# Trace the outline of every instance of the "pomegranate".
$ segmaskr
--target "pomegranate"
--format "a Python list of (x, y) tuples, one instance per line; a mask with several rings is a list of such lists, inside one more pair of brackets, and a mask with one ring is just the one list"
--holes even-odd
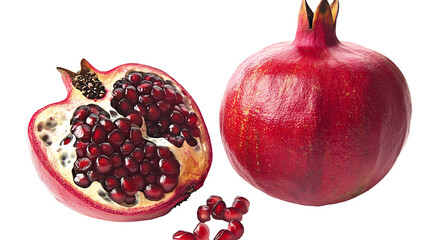
[(62, 68), (58, 68), (68, 92), (67, 98), (60, 102), (49, 105), (37, 111), (31, 119), (28, 130), (33, 162), (42, 180), (59, 201), (79, 212), (92, 217), (114, 221), (131, 221), (152, 219), (166, 214), (174, 207), (188, 198), (190, 194), (202, 186), (210, 168), (212, 159), (212, 153), (209, 135), (202, 116), (195, 102), (182, 86), (171, 77), (160, 70), (140, 64), (125, 64), (108, 71), (99, 71), (83, 59), (80, 72), (76, 73)]
[(303, 0), (299, 15), (298, 27), (295, 41), (278, 43), (261, 50), (244, 61), (233, 74), (228, 84), (221, 104), (220, 115), (220, 126), (222, 138), (229, 160), (238, 174), (255, 187), (276, 198), (299, 204), (317, 206), (342, 202), (358, 196), (373, 187), (389, 172), (396, 160), (408, 136), (411, 114), (411, 99), (406, 81), (400, 70), (386, 57), (376, 52), (354, 44), (341, 42), (337, 39), (335, 30), (339, 7), (339, 2), (335, 0), (330, 4), (326, 0), (322, 0), (314, 13)]

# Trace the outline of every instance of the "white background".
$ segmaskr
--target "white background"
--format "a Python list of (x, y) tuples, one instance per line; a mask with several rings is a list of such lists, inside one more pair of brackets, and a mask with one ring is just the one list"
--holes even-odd
[[(229, 205), (236, 195), (246, 196), (251, 202), (251, 210), (244, 218), (245, 234), (243, 240), (269, 239), (330, 239), (429, 239), (429, 196), (428, 192), (429, 174), (428, 138), (429, 132), (429, 94), (428, 59), (427, 14), (429, 3), (423, 0), (408, 1), (390, 0), (341, 1), (337, 30), (339, 39), (356, 43), (384, 54), (396, 63), (408, 80), (413, 102), (412, 126), (408, 141), (397, 162), (387, 177), (367, 193), (345, 203), (321, 207), (305, 207), (274, 199), (255, 189), (237, 175), (230, 165), (221, 143), (218, 124), (219, 105), (227, 82), (237, 66), (252, 53), (266, 46), (282, 41), (293, 40), (301, 1), (272, 0), (258, 1), (241, 0), (217, 1), (92, 1), (3, 1), (0, 10), (0, 70), (2, 113), (0, 120), (1, 162), (0, 215), (2, 219), (1, 235), (9, 239), (171, 239), (172, 234), (179, 229), (192, 231), (197, 222), (195, 212), (208, 196), (214, 194), (221, 195)], [(149, 221), (121, 223), (93, 219), (72, 211), (57, 201), (38, 178), (31, 161), (27, 145), (27, 125), (33, 112), (49, 103), (61, 100), (67, 95), (56, 66), (78, 71), (81, 58), (85, 58), (100, 70), (108, 70), (120, 64), (132, 62), (142, 63), (162, 69), (176, 79), (189, 91), (200, 107), (211, 135), (214, 154), (213, 165), (204, 187), (192, 195), (190, 199), (164, 217)], [(227, 224), (211, 221), (211, 240), (218, 230)], [(314, 10), (319, 1), (311, 0), (309, 4)]]

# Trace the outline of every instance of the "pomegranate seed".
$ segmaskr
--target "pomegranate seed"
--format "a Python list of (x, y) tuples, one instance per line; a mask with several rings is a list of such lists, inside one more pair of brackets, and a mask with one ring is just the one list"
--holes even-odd
[(81, 173), (86, 172), (90, 169), (92, 168), (92, 161), (90, 159), (86, 158), (80, 158), (76, 160), (74, 164), (74, 169), (77, 173)]
[(183, 231), (179, 231), (174, 234), (172, 239), (175, 240), (197, 240), (197, 238), (191, 233)]
[(157, 184), (162, 187), (165, 193), (168, 193), (175, 189), (178, 183), (178, 179), (174, 177), (166, 175), (161, 175), (158, 179)]
[(118, 129), (115, 129), (117, 130), (113, 130), (108, 136), (108, 139), (109, 143), (110, 143), (114, 146), (120, 146), (125, 140), (123, 133)]
[(131, 173), (136, 173), (139, 168), (139, 166), (136, 160), (131, 156), (126, 156), (124, 162), (124, 167)]
[(128, 135), (131, 127), (131, 121), (125, 118), (119, 118), (114, 121), (115, 124), (125, 136)]
[(193, 128), (190, 130), (192, 136), (195, 137), (200, 137), (201, 133), (200, 129), (197, 127)]
[(103, 186), (106, 191), (109, 191), (115, 188), (119, 187), (120, 184), (118, 178), (117, 178), (113, 176), (109, 175), (110, 176), (106, 176), (106, 178), (105, 178)]
[(89, 143), (85, 141), (79, 139), (73, 144), (75, 145), (73, 145), (76, 150), (76, 153), (78, 157), (81, 157), (86, 156), (86, 149)]
[(120, 147), (120, 151), (124, 156), (129, 154), (130, 153), (135, 149), (135, 145), (129, 140), (127, 139)]
[(134, 175), (131, 177), (135, 183), (139, 191), (140, 190), (144, 187), (145, 184), (143, 176), (139, 174), (135, 174), (137, 175)]
[(113, 147), (110, 143), (106, 142), (104, 143), (102, 143), (99, 145), (102, 150), (102, 153), (105, 155), (109, 155), (113, 153), (114, 152), (114, 148)]
[(110, 172), (112, 170), (113, 166), (112, 162), (111, 162), (110, 158), (104, 155), (101, 155), (96, 159), (95, 164), (95, 168), (97, 171), (98, 172), (102, 174), (106, 174)]
[(100, 118), (99, 117), (99, 116), (93, 113), (91, 113), (86, 119), (86, 124), (87, 124), (92, 127), (95, 126), (96, 122), (97, 124)]
[(124, 99), (125, 93), (124, 89), (120, 88), (115, 88), (112, 92), (113, 97), (117, 100), (119, 100), (117, 101), (121, 100), (123, 97)]
[(139, 102), (141, 102), (144, 106), (148, 106), (152, 104), (153, 102), (154, 104), (154, 101), (151, 95), (144, 95), (139, 97)]
[(174, 123), (170, 125), (169, 128), (169, 133), (176, 135), (180, 134), (181, 130), (180, 126), (177, 124)]
[(214, 240), (236, 240), (237, 238), (234, 233), (231, 232), (227, 230), (223, 229), (222, 231), (221, 229), (215, 237)]
[(176, 100), (176, 91), (173, 86), (169, 84), (165, 84), (163, 88), (164, 88), (165, 96), (165, 100), (167, 100), (169, 102), (174, 103)]
[(86, 105), (82, 105), (77, 108), (73, 114), (72, 121), (77, 120), (85, 120), (88, 116), (90, 114), (90, 110)]
[(163, 87), (164, 86), (164, 82), (162, 78), (158, 76), (155, 76), (153, 80), (153, 84), (159, 86), (159, 87)]
[(127, 204), (131, 204), (135, 203), (136, 199), (135, 195), (127, 195), (127, 196), (124, 202)]
[(128, 177), (126, 176), (121, 178), (121, 186), (123, 190), (124, 190), (127, 195), (133, 195), (137, 193), (138, 192), (138, 188), (136, 184), (131, 177)]
[(210, 221), (211, 217), (210, 216), (210, 208), (208, 206), (204, 205), (203, 205), (199, 207), (197, 211), (197, 217), (200, 222), (205, 222)]
[(155, 76), (155, 74), (151, 73), (145, 73), (143, 76), (143, 78), (144, 80), (153, 81), (153, 79)]
[(243, 214), (240, 209), (233, 207), (228, 207), (230, 208), (226, 208), (223, 214), (225, 216), (223, 216), (224, 218), (223, 219), (228, 222), (232, 220), (236, 220), (240, 221), (242, 220), (242, 216)]
[(107, 133), (110, 133), (111, 132), (116, 128), (112, 121), (108, 119), (101, 119), (99, 122), (100, 125), (103, 126)]
[(152, 166), (149, 161), (145, 160), (140, 164), (139, 170), (140, 168), (140, 173), (144, 175), (148, 175), (151, 171), (152, 170)]
[(73, 136), (74, 135), (70, 134), (66, 136), (60, 143), (61, 146), (66, 145), (67, 145), (73, 140)]
[(219, 220), (224, 219), (224, 212), (226, 208), (226, 205), (224, 201), (222, 200), (220, 200), (213, 206), (212, 211), (212, 217), (215, 219)]
[(199, 240), (207, 240), (209, 239), (210, 231), (208, 226), (204, 223), (200, 222), (200, 224), (199, 222), (193, 232), (194, 236)]
[(125, 192), (125, 191), (120, 188), (115, 188), (109, 192), (109, 197), (114, 201), (119, 204), (123, 203), (125, 200), (127, 196)]
[(181, 115), (185, 117), (189, 114), (189, 110), (187, 108), (184, 104), (179, 104), (178, 107), (179, 112), (180, 110)]
[(130, 120), (130, 122), (138, 126), (139, 127), (141, 127), (143, 125), (143, 121), (142, 116), (139, 112), (135, 110), (131, 110), (126, 117), (126, 118)]
[(90, 159), (96, 159), (102, 152), (102, 148), (101, 150), (100, 146), (95, 143), (90, 143), (87, 147), (86, 152), (86, 156)]
[(235, 238), (240, 239), (244, 233), (244, 228), (240, 221), (236, 220), (231, 220), (228, 225), (228, 230), (233, 233), (237, 237)]
[(164, 98), (165, 94), (164, 90), (159, 86), (155, 85), (154, 85), (151, 92), (152, 97), (156, 100), (160, 100)]
[(161, 159), (159, 162), (159, 168), (160, 172), (164, 173), (165, 174), (177, 177), (179, 173), (178, 164), (174, 161), (166, 159)]
[(171, 116), (170, 114), (170, 118), (173, 123), (182, 124), (185, 122), (184, 118), (180, 112), (178, 111), (172, 111)]
[(158, 147), (157, 148), (157, 152), (159, 157), (162, 158), (169, 158), (171, 153), (169, 148), (164, 146), (160, 146)]
[(121, 115), (127, 115), (129, 111), (133, 110), (133, 106), (131, 102), (125, 98), (124, 98), (120, 100), (119, 99), (118, 106), (117, 105), (116, 109)]
[(143, 94), (150, 94), (152, 90), (153, 85), (152, 82), (148, 81), (142, 81), (137, 87), (137, 91)]
[(186, 141), (189, 145), (189, 146), (193, 147), (198, 145), (198, 141), (194, 138), (189, 138), (191, 139), (187, 139)]
[(185, 128), (186, 129), (182, 129), (181, 134), (184, 138), (185, 140), (189, 140), (192, 139), (192, 136), (189, 130)]
[(214, 205), (220, 201), (224, 200), (219, 196), (215, 195), (213, 195), (209, 197), (206, 202), (206, 205), (209, 207), (210, 211), (212, 210)]
[(98, 180), (99, 175), (95, 172), (97, 171), (91, 170), (86, 173), (86, 174), (90, 182), (92, 182)]
[(136, 72), (133, 72), (128, 75), (128, 77), (129, 81), (134, 85), (136, 86), (137, 85), (142, 81), (143, 77), (140, 73)]
[(147, 199), (153, 201), (158, 201), (162, 199), (164, 195), (163, 189), (161, 187), (154, 184), (148, 184), (144, 190), (144, 194), (146, 198)]
[(246, 204), (242, 201), (237, 199), (233, 201), (232, 207), (234, 207), (240, 209), (240, 211), (244, 214), (246, 214), (248, 212), (248, 208)]
[(248, 209), (249, 209), (250, 205), (250, 204), (249, 200), (243, 197), (239, 196), (238, 196), (233, 200), (235, 201), (239, 201), (237, 200), (244, 202)]
[(128, 175), (129, 173), (129, 171), (124, 167), (119, 167), (115, 169), (114, 168), (113, 175), (114, 176), (119, 179), (123, 177)]
[(136, 104), (138, 101), (139, 94), (134, 86), (128, 86), (125, 90), (125, 98), (132, 104)]
[(189, 113), (185, 120), (188, 126), (192, 127), (196, 127), (198, 124), (198, 115), (197, 117), (196, 113), (192, 112), (190, 113)]
[(148, 117), (147, 116), (147, 112), (146, 108), (143, 104), (139, 103), (138, 103), (134, 105), (134, 110), (135, 110), (140, 113), (140, 115), (144, 118)]
[(103, 126), (99, 125), (96, 125), (92, 130), (91, 136), (91, 140), (94, 142), (100, 143), (105, 141), (107, 136), (107, 133)]
[(77, 139), (88, 140), (90, 139), (91, 135), (91, 127), (89, 125), (85, 124), (80, 124), (82, 125), (77, 126), (72, 132), (75, 136)]
[(145, 155), (148, 158), (150, 158), (154, 156), (157, 149), (156, 145), (150, 142), (148, 142), (145, 147), (144, 149)]
[(143, 161), (144, 155), (143, 149), (142, 151), (140, 148), (136, 148), (130, 155), (139, 163)]
[(91, 183), (86, 175), (82, 173), (78, 173), (74, 178), (74, 182), (79, 186), (83, 188), (85, 188), (89, 187)]
[[(141, 130), (137, 127), (133, 127), (135, 126), (131, 127), (130, 132), (130, 138), (129, 138), (133, 144), (137, 145), (141, 143), (142, 141), (142, 134)], [(141, 117), (140, 118), (141, 120)]]
[(157, 105), (161, 111), (161, 112), (165, 113), (169, 112), (169, 111), (171, 107), (170, 103), (166, 101), (160, 101), (156, 103), (158, 104)]
[(158, 106), (156, 104), (152, 104), (147, 107), (148, 116), (149, 120), (155, 121), (159, 119), (162, 113)]
[(121, 155), (117, 153), (113, 153), (110, 157), (111, 160), (114, 167), (118, 167), (122, 165), (123, 163), (123, 159)]
[(157, 183), (158, 174), (159, 173), (155, 171), (151, 171), (147, 176), (146, 179), (145, 179), (148, 184), (153, 184)]

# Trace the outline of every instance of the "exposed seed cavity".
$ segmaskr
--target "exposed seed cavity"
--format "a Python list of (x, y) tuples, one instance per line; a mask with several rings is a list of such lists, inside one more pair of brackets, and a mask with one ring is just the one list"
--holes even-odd
[(105, 87), (102, 84), (99, 80), (98, 77), (93, 71), (89, 71), (89, 72), (81, 74), (79, 73), (74, 77), (72, 81), (72, 85), (77, 89), (81, 91), (82, 94), (86, 97), (90, 99), (100, 99), (104, 97), (106, 93)]

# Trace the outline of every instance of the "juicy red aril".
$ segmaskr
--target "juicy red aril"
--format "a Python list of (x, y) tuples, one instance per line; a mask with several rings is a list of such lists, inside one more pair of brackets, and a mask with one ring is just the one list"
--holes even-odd
[(242, 220), (242, 216), (243, 214), (240, 209), (233, 207), (228, 207), (230, 208), (226, 208), (223, 213), (223, 219), (228, 222), (232, 220), (236, 220), (240, 221)]
[(209, 197), (206, 201), (206, 205), (209, 207), (210, 211), (212, 210), (214, 205), (220, 201), (224, 200), (219, 196), (215, 195), (213, 195)]
[(129, 82), (130, 81), (133, 85), (137, 85), (142, 81), (143, 77), (141, 73), (137, 72), (133, 72), (128, 75)]
[(228, 230), (233, 233), (237, 237), (235, 238), (240, 239), (244, 233), (244, 228), (240, 221), (236, 220), (231, 220), (228, 225)]
[(76, 120), (82, 120), (82, 121), (86, 119), (90, 113), (90, 109), (85, 105), (82, 105), (77, 108), (73, 114), (71, 121), (72, 122)]
[(147, 185), (143, 192), (145, 196), (148, 200), (157, 201), (161, 200), (163, 198), (164, 194), (164, 192), (162, 188), (161, 187), (154, 184), (150, 184), (148, 185)]
[[(93, 103), (90, 107), (80, 107), (75, 112), (80, 115), (74, 117), (71, 124), (72, 134), (68, 138), (70, 143), (75, 136), (76, 138), (74, 145), (77, 157), (72, 170), (73, 179), (77, 186), (87, 188), (95, 181), (99, 181), (111, 200), (119, 204), (133, 204), (136, 200), (136, 192), (141, 191), (148, 200), (156, 201), (162, 199), (165, 193), (171, 192), (177, 187), (180, 165), (168, 147), (158, 147), (153, 143), (144, 139), (141, 130), (133, 119), (119, 118), (112, 122), (108, 113)], [(132, 109), (128, 115), (135, 114), (136, 118), (142, 119), (141, 115)], [(126, 89), (132, 89), (129, 84)], [(89, 121), (90, 117), (94, 120)], [(93, 125), (92, 129), (89, 124)]]
[(193, 232), (193, 233), (196, 237), (199, 240), (207, 240), (209, 239), (210, 231), (208, 226), (204, 223), (200, 222), (201, 223), (198, 223), (196, 227)]
[(106, 174), (110, 172), (112, 170), (113, 166), (112, 162), (111, 162), (110, 158), (104, 155), (101, 155), (96, 159), (95, 164), (95, 169), (96, 169), (98, 173), (102, 174)]
[(247, 207), (248, 210), (250, 206), (250, 204), (249, 200), (244, 197), (238, 196), (234, 199), (234, 202), (238, 201), (242, 201)]
[(236, 240), (237, 238), (234, 233), (233, 233), (229, 231), (224, 229), (225, 230), (220, 230), (216, 236), (215, 236), (214, 240)]
[(180, 231), (176, 232), (173, 236), (173, 240), (197, 240), (197, 238), (191, 233), (183, 231)]
[(197, 217), (200, 222), (206, 222), (210, 220), (211, 219), (210, 215), (210, 211), (211, 211), (209, 207), (205, 205), (203, 205), (199, 207), (197, 211)]
[[(200, 137), (199, 124), (199, 118), (195, 112), (190, 112), (188, 108), (183, 101), (183, 96), (168, 80), (166, 81), (155, 74), (151, 73), (131, 72), (126, 77), (114, 83), (113, 98), (111, 104), (119, 113), (127, 117), (133, 123), (141, 127), (143, 123), (142, 117), (144, 118), (148, 136), (154, 138), (163, 137), (168, 141), (177, 147), (182, 147), (185, 139), (189, 146), (193, 147), (198, 145), (198, 141), (194, 138)], [(139, 77), (133, 78), (134, 74), (140, 74), (142, 77), (139, 83)], [(184, 134), (186, 139), (179, 137), (183, 131), (188, 132)]]
[(237, 199), (233, 201), (232, 207), (234, 207), (240, 209), (240, 211), (244, 214), (246, 214), (248, 212), (248, 208), (245, 202), (244, 202), (240, 200)]
[(215, 219), (220, 220), (224, 218), (224, 212), (226, 208), (226, 205), (224, 201), (222, 200), (220, 200), (213, 206), (212, 211), (212, 217)]
[(109, 192), (109, 197), (114, 201), (118, 203), (123, 203), (125, 200), (127, 196), (124, 190), (120, 188), (114, 188), (113, 190)]
[(178, 183), (178, 179), (175, 177), (170, 176), (166, 175), (161, 175), (157, 181), (158, 185), (162, 187), (165, 193), (168, 193), (174, 190)]

